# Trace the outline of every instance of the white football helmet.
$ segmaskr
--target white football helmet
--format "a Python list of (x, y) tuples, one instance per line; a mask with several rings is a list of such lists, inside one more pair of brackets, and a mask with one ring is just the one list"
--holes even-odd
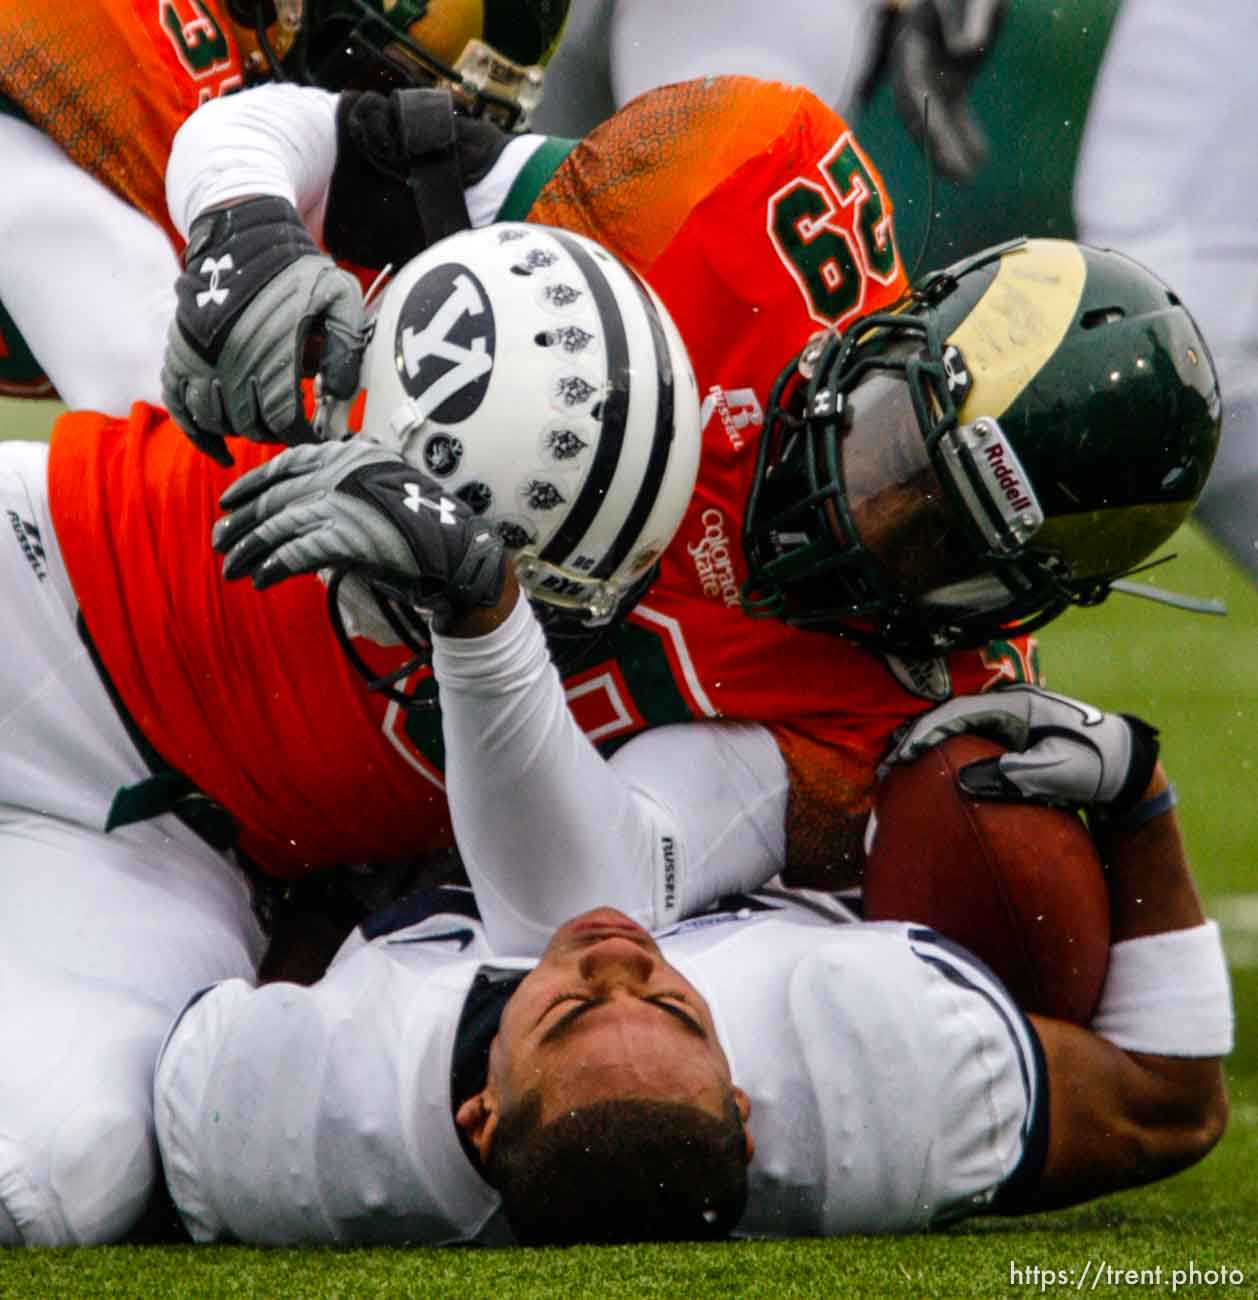
[(607, 626), (639, 596), (678, 527), (694, 490), (700, 450), (699, 397), (687, 350), (670, 316), (650, 287), (608, 251), (588, 238), (540, 224), (503, 223), (450, 236), (410, 261), (386, 286), (373, 317), (362, 373), (366, 397), (361, 433), (398, 452), (491, 522), (513, 560), (518, 579), (550, 631)]

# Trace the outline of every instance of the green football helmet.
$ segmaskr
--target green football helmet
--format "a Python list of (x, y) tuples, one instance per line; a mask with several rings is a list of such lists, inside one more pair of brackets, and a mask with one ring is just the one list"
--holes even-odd
[(295, 81), (335, 91), (346, 89), (386, 90), (409, 85), (446, 85), (452, 88), (465, 111), (492, 116), (508, 129), (522, 129), (540, 98), (544, 67), (558, 43), (567, 17), (569, 0), (226, 0), (247, 63), (257, 76)]
[(897, 309), (860, 318), (842, 335), (821, 333), (781, 372), (772, 390), (742, 538), (750, 572), (742, 597), (748, 612), (847, 634), (877, 650), (918, 657), (1032, 631), (1073, 605), (1103, 601), (1114, 583), (1137, 569), (1183, 523), (1204, 486), (1220, 437), (1220, 397), (1213, 361), (1193, 320), (1172, 291), (1147, 269), (1121, 254), (1064, 240), (1034, 239), (1000, 245), (923, 279)]

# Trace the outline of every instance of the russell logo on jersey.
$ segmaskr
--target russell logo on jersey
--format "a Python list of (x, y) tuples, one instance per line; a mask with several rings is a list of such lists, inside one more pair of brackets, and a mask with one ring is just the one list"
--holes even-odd
[(45, 553), (39, 531), (36, 525), (22, 519), (15, 511), (9, 510), (7, 514), (16, 539), (38, 580), (42, 582), (47, 576), (45, 561)]
[(727, 438), (734, 451), (741, 451), (747, 445), (745, 431), (752, 426), (763, 426), (763, 411), (754, 390), (750, 388), (725, 389), (718, 385), (712, 385), (703, 401), (700, 413), (700, 427), (705, 430), (709, 421), (714, 413), (718, 415)]

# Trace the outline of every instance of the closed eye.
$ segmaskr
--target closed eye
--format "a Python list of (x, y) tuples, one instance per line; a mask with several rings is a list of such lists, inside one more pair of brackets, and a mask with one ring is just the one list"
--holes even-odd
[(607, 999), (593, 998), (579, 994), (561, 994), (550, 1002), (538, 1023), (542, 1023), (553, 1009), (569, 1002), (576, 1003), (547, 1026), (539, 1040), (541, 1044), (549, 1044), (563, 1037), (571, 1025)]
[(680, 1021), (693, 1033), (703, 1038), (708, 1037), (702, 1025), (689, 1011), (687, 1005), (682, 997), (676, 994), (661, 994), (646, 1000)]
[[(576, 1003), (545, 1028), (539, 1041), (543, 1044), (551, 1044), (562, 1039), (581, 1018), (610, 1000), (576, 993), (558, 994), (547, 1006), (538, 1023), (545, 1019), (551, 1010), (567, 1002)], [(647, 1004), (657, 1008), (677, 1021), (690, 1034), (706, 1041), (708, 1035), (702, 1024), (685, 1009), (684, 999), (680, 995), (665, 993), (643, 999)]]

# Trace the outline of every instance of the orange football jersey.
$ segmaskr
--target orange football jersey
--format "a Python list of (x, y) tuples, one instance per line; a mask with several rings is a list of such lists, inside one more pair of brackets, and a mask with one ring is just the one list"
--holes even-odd
[(702, 398), (703, 449), (696, 493), (660, 574), (630, 622), (665, 629), (692, 714), (756, 719), (772, 727), (792, 772), (791, 854), (816, 866), (833, 859), (859, 827), (872, 793), (875, 764), (892, 729), (945, 693), (968, 693), (1037, 674), (1033, 645), (1024, 638), (922, 665), (890, 664), (846, 639), (743, 615), (737, 595), (748, 574), (740, 543), (745, 508), (763, 428), (765, 399), (780, 369), (821, 326), (842, 328), (858, 315), (890, 307), (907, 289), (892, 230), (892, 204), (876, 169), (842, 119), (803, 88), (730, 77), (685, 82), (641, 96), (575, 148), (536, 196), (528, 219), (571, 228), (597, 239), (640, 271), (667, 305), (689, 349)]
[[(506, 207), (597, 237), (639, 270), (666, 302), (689, 347), (703, 398), (703, 451), (694, 501), (645, 599), (565, 684), (576, 720), (606, 753), (643, 728), (709, 716), (761, 721), (773, 728), (793, 773), (792, 855), (821, 862), (840, 853), (869, 803), (876, 764), (892, 729), (947, 691), (969, 692), (1034, 671), (1023, 641), (898, 670), (846, 639), (746, 616), (737, 597), (747, 570), (738, 543), (771, 381), (815, 329), (888, 305), (905, 289), (882, 182), (841, 119), (802, 89), (718, 78), (650, 92), (574, 148), (541, 185), (523, 175)], [(237, 816), (245, 849), (268, 870), (283, 875), (353, 859), (393, 859), (433, 849), (449, 841), (439, 712), (403, 709), (368, 692), (334, 641), (319, 580), (295, 577), (264, 593), (223, 581), (208, 542), (218, 496), (232, 477), (271, 453), (234, 439), (238, 470), (223, 470), (198, 453), (161, 412), (137, 405), (128, 423), (80, 413), (62, 418), (53, 435), (50, 478), (54, 522), (87, 626), (122, 700), (158, 752)], [(423, 668), (409, 686), (435, 696), (430, 671)], [(402, 661), (392, 652), (371, 657), (382, 670)]]
[(164, 176), (173, 136), (186, 117), (208, 99), (239, 87), (243, 81), (241, 60), (222, 0), (96, 0), (88, 6), (33, 0), (5, 0), (0, 5), (0, 98), (52, 139), (80, 166), (162, 227), (181, 246), (165, 210)]

